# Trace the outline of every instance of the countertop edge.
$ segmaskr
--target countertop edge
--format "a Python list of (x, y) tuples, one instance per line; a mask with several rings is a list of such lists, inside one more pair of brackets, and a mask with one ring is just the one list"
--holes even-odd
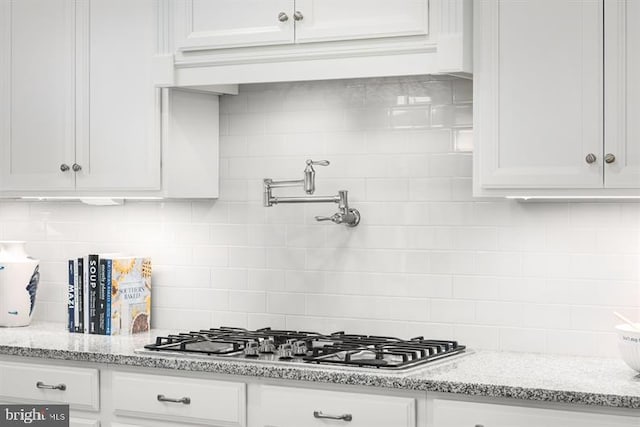
[(611, 408), (640, 409), (640, 397), (636, 396), (592, 393), (564, 390), (518, 387), (496, 384), (455, 382), (415, 378), (401, 374), (377, 374), (288, 366), (257, 365), (245, 362), (173, 358), (139, 355), (108, 354), (92, 352), (0, 345), (1, 355), (96, 363), (102, 364), (154, 368), (181, 371), (207, 372), (220, 374), (316, 382), (407, 390), (448, 393), (470, 396), (504, 398), (519, 400), (581, 405)]

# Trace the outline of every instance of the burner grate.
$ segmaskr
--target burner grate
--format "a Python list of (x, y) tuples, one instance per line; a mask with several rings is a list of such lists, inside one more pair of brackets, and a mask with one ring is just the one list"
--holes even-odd
[(146, 345), (144, 349), (159, 352), (165, 352), (230, 357), (244, 357), (260, 360), (280, 361), (285, 360), (317, 364), (324, 364), (385, 369), (403, 369), (457, 354), (465, 351), (465, 346), (459, 345), (457, 341), (433, 340), (417, 337), (406, 340), (393, 337), (347, 334), (343, 331), (325, 335), (313, 332), (264, 328), (253, 331), (241, 328), (229, 327), (220, 327), (156, 337), (155, 343)]

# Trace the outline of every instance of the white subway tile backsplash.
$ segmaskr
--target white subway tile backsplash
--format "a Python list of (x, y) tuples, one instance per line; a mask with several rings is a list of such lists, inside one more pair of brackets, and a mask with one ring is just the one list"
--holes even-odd
[(452, 199), (452, 187), (450, 178), (422, 178), (420, 179), (412, 179), (409, 183), (409, 199), (412, 201), (447, 201)]
[(281, 293), (269, 292), (267, 300), (267, 311), (270, 313), (286, 314), (295, 315), (305, 314), (305, 295), (300, 293)]
[(532, 352), (543, 353), (546, 349), (546, 331), (543, 329), (532, 329), (510, 328), (500, 328), (499, 333), (500, 348), (508, 348), (517, 351)]
[[(343, 330), (358, 333), (455, 339), (473, 348), (593, 355), (615, 357), (614, 309), (636, 319), (640, 317), (640, 203), (520, 202), (505, 200), (479, 200), (472, 198), (472, 81), (450, 77), (417, 77), (246, 85), (240, 87), (240, 95), (220, 97), (220, 198), (213, 201), (126, 202), (123, 206), (98, 207), (69, 202), (36, 202), (0, 201), (0, 239), (28, 240), (27, 252), (41, 261), (42, 280), (35, 315), (38, 320), (65, 321), (66, 258), (90, 252), (133, 252), (151, 255), (154, 263), (153, 326), (175, 330), (219, 326), (292, 328), (328, 332)], [(262, 206), (262, 178), (300, 179), (307, 159), (330, 159), (330, 167), (316, 167), (316, 195), (328, 195), (348, 189), (350, 204), (361, 211), (362, 223), (355, 228), (315, 222), (314, 215), (330, 216), (338, 210), (333, 204), (283, 205), (266, 208)], [(280, 188), (276, 194), (302, 196), (302, 188)]]
[(229, 250), (225, 247), (197, 246), (193, 247), (193, 261), (194, 265), (205, 266), (224, 267), (229, 264)]
[(229, 311), (238, 311), (248, 313), (264, 313), (266, 308), (266, 292), (260, 291), (229, 291), (228, 295), (229, 301)]
[(476, 304), (476, 323), (484, 325), (507, 326), (514, 326), (518, 327), (523, 325), (523, 304), (519, 303), (488, 301), (478, 301)]
[(462, 323), (471, 324), (475, 324), (476, 310), (476, 302), (469, 300), (456, 300), (434, 299), (430, 303), (431, 313), (430, 320), (436, 322), (458, 324)]
[(241, 269), (215, 268), (211, 270), (211, 287), (217, 289), (229, 289), (238, 290), (247, 289), (248, 283), (248, 274), (247, 270)]
[(266, 267), (266, 251), (264, 248), (242, 247), (231, 247), (228, 249), (229, 255), (229, 267), (236, 268), (262, 268)]
[(250, 290), (275, 291), (282, 291), (285, 287), (285, 275), (283, 270), (248, 270), (248, 277), (247, 288)]

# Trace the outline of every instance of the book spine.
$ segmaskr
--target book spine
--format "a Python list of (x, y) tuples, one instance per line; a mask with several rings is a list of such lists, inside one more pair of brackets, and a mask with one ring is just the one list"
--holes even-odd
[(88, 273), (88, 258), (86, 255), (83, 259), (83, 299), (84, 307), (83, 311), (84, 315), (83, 322), (84, 329), (84, 333), (89, 333), (89, 296)]
[(75, 305), (74, 272), (74, 260), (68, 260), (68, 332), (75, 332)]
[(89, 330), (89, 334), (97, 334), (98, 330), (97, 323), (98, 323), (97, 308), (98, 278), (98, 267), (99, 259), (98, 255), (92, 254), (87, 256), (88, 262), (87, 274), (88, 284)]
[(97, 328), (99, 334), (104, 335), (106, 334), (106, 259), (102, 258), (99, 261), (99, 283), (97, 301), (97, 315), (98, 321)]
[(105, 294), (106, 304), (105, 311), (106, 309), (105, 324), (105, 335), (112, 335), (112, 270), (112, 260), (108, 259), (107, 258), (105, 268)]
[(85, 329), (84, 320), (84, 310), (85, 306), (84, 301), (84, 272), (83, 259), (78, 257), (77, 262), (77, 269), (76, 292), (76, 305), (78, 309), (78, 316), (76, 324), (76, 331), (80, 333), (84, 333)]
[(78, 332), (79, 324), (79, 296), (78, 283), (79, 285), (78, 276), (78, 265), (77, 260), (73, 260), (74, 276), (74, 294), (75, 292), (74, 299), (74, 332)]

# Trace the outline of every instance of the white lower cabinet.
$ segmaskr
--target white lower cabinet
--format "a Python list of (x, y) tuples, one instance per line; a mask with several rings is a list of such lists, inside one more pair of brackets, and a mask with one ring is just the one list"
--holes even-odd
[(63, 361), (0, 356), (0, 403), (68, 403), (70, 407), (70, 427), (169, 427), (192, 426), (233, 427), (322, 427), (340, 426), (351, 427), (640, 427), (640, 414), (632, 410), (583, 407), (576, 405), (535, 403), (524, 400), (484, 398), (419, 391), (398, 390), (217, 374), (202, 372), (175, 371)]
[(636, 427), (640, 426), (640, 417), (607, 415), (563, 410), (532, 408), (528, 407), (454, 401), (436, 399), (431, 402), (431, 409), (434, 421), (430, 427)]
[(185, 423), (219, 426), (236, 426), (241, 427), (246, 425), (246, 387), (244, 383), (188, 378), (118, 372), (114, 372), (112, 378), (112, 392), (114, 412), (119, 415)]
[(40, 402), (69, 404), (71, 409), (99, 411), (99, 375), (97, 369), (87, 368), (65, 367), (42, 365), (27, 363), (14, 363), (2, 362), (0, 366), (0, 397), (19, 402)]
[(259, 425), (266, 427), (287, 427), (345, 425), (352, 427), (416, 427), (416, 402), (413, 398), (354, 393), (275, 386), (263, 386), (262, 390), (261, 403), (262, 410)]
[(69, 421), (69, 427), (100, 427), (100, 422), (96, 420), (93, 420), (77, 418), (71, 417)]

